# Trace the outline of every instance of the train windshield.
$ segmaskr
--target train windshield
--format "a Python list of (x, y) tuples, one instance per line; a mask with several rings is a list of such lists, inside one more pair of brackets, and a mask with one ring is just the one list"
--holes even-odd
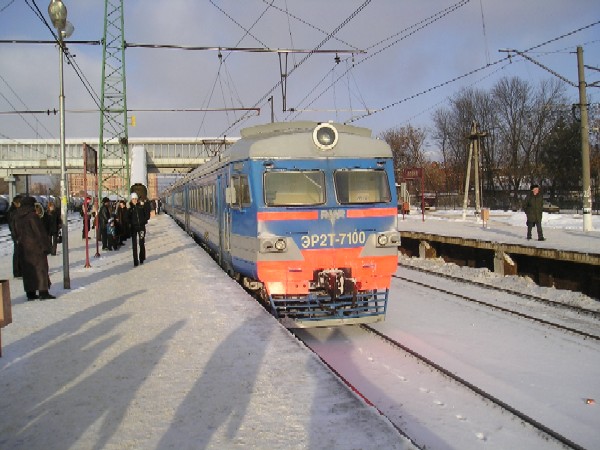
[(271, 171), (265, 173), (264, 182), (265, 202), (267, 206), (297, 206), (316, 205), (325, 203), (325, 179), (323, 171)]
[(391, 201), (391, 196), (387, 174), (384, 170), (339, 170), (334, 173), (337, 199), (340, 204), (358, 204), (385, 203)]

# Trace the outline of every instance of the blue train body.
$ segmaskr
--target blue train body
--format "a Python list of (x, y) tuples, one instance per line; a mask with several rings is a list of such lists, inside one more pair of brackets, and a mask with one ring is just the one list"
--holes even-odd
[(287, 327), (307, 327), (382, 321), (385, 316), (391, 278), (397, 267), (397, 252), (400, 241), (397, 225), (397, 200), (391, 151), (385, 142), (372, 138), (369, 130), (340, 124), (307, 122), (293, 122), (264, 125), (242, 130), (242, 138), (226, 151), (179, 180), (164, 193), (165, 210), (191, 234), (201, 241), (222, 267), (247, 288), (258, 292), (278, 319)]

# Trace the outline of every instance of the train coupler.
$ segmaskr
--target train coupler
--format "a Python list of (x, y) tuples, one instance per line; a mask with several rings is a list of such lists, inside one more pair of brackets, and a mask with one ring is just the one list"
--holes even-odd
[(327, 292), (331, 299), (335, 299), (345, 294), (356, 292), (356, 283), (354, 279), (349, 277), (345, 271), (341, 269), (326, 269), (316, 273), (316, 283), (317, 287)]

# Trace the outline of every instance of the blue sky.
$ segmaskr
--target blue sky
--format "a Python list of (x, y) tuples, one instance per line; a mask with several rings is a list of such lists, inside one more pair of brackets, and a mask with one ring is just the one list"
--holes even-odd
[[(577, 81), (576, 45), (582, 45), (586, 65), (600, 68), (600, 24), (565, 37), (561, 37), (600, 20), (598, 0), (471, 0), (428, 26), (417, 25), (442, 10), (456, 4), (459, 0), (374, 0), (366, 4), (365, 0), (171, 0), (167, 1), (129, 0), (125, 2), (125, 36), (126, 42), (204, 46), (313, 49), (327, 37), (320, 29), (331, 33), (361, 8), (321, 49), (336, 50), (365, 49), (368, 53), (354, 55), (340, 54), (340, 63), (335, 65), (334, 54), (314, 54), (288, 77), (287, 108), (312, 110), (292, 114), (282, 112), (281, 87), (273, 90), (276, 120), (344, 121), (365, 115), (364, 109), (386, 109), (351, 123), (373, 129), (375, 134), (397, 126), (430, 127), (432, 111), (447, 105), (447, 99), (465, 87), (491, 88), (502, 76), (518, 76), (536, 83), (553, 77), (549, 72), (519, 57), (493, 65), (507, 55), (497, 50), (507, 48), (525, 50), (554, 39), (529, 55), (573, 82)], [(136, 113), (136, 126), (129, 129), (130, 137), (190, 137), (239, 136), (239, 128), (270, 121), (270, 107), (267, 101), (258, 102), (281, 80), (278, 56), (272, 53), (223, 53), (224, 63), (220, 65), (217, 52), (129, 48), (126, 52), (127, 101), (129, 109), (185, 109), (259, 106), (260, 114), (231, 127), (241, 113), (158, 112)], [(55, 45), (27, 44), (0, 44), (0, 113), (17, 109), (38, 110), (58, 109), (58, 51)], [(33, 0), (0, 0), (0, 39), (52, 39), (50, 31), (32, 11)], [(0, 115), (0, 138), (58, 138), (58, 115)], [(104, 2), (100, 0), (65, 0), (75, 31), (72, 40), (101, 40), (103, 32)], [(102, 46), (70, 45), (77, 63), (99, 96), (101, 89)], [(98, 136), (99, 113), (66, 113), (66, 138), (85, 138)], [(65, 65), (66, 110), (98, 109), (70, 67)], [(490, 63), (489, 67), (440, 88), (432, 88)], [(600, 71), (585, 70), (588, 82), (600, 80)], [(48, 0), (34, 0), (47, 19)], [(289, 55), (289, 68), (303, 59), (305, 54)], [(577, 101), (577, 89), (568, 85), (566, 92), (572, 102)], [(587, 92), (598, 103), (598, 87)], [(286, 9), (295, 17), (285, 16)]]

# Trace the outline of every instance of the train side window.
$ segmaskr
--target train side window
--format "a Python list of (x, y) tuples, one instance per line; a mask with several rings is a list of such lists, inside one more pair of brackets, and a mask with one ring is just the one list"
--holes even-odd
[(251, 202), (249, 183), (247, 175), (234, 175), (232, 178), (232, 185), (235, 189), (236, 195), (235, 202), (232, 206), (240, 208), (250, 206)]
[(323, 171), (271, 171), (264, 174), (264, 181), (265, 203), (268, 206), (305, 206), (321, 204), (325, 204), (325, 180)]
[(340, 204), (358, 204), (385, 203), (391, 201), (391, 196), (388, 179), (386, 172), (382, 170), (337, 170), (334, 175), (337, 199)]

